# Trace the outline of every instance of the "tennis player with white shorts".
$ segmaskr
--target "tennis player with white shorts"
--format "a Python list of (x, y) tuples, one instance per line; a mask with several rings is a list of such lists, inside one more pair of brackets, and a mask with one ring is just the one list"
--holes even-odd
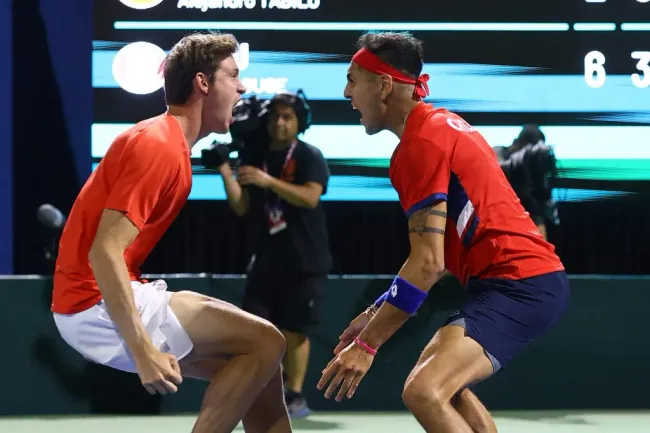
[(55, 273), (52, 309), (55, 323), (63, 339), (89, 361), (139, 375), (143, 385), (150, 393), (176, 393), (184, 376), (210, 381), (193, 433), (231, 432), (241, 420), (247, 432), (287, 433), (291, 431), (282, 388), (281, 366), (285, 345), (284, 337), (273, 325), (225, 302), (190, 291), (170, 292), (163, 280), (148, 282), (141, 279), (140, 267), (186, 202), (192, 186), (191, 148), (210, 133), (226, 133), (232, 121), (232, 109), (245, 91), (233, 55), (239, 47), (236, 38), (226, 34), (196, 34), (185, 37), (172, 48), (162, 67), (165, 84), (166, 112), (130, 127), (116, 138), (76, 199), (61, 237)]

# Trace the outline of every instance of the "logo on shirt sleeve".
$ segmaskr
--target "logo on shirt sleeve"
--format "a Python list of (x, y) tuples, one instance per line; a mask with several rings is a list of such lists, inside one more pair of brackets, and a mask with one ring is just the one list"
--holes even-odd
[(447, 120), (448, 125), (452, 127), (454, 129), (461, 132), (471, 133), (477, 131), (471, 125), (464, 120), (460, 118), (453, 118), (449, 117)]

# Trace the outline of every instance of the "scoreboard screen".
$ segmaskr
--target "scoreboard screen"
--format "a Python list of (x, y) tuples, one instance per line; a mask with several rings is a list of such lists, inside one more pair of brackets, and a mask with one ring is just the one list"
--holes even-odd
[[(462, 0), (443, 5), (413, 0), (381, 3), (365, 1), (319, 0), (104, 0), (95, 2), (92, 77), (94, 92), (94, 122), (92, 128), (92, 154), (96, 164), (117, 134), (137, 122), (165, 111), (162, 79), (157, 69), (168, 50), (184, 35), (199, 31), (221, 31), (235, 34), (241, 45), (236, 57), (248, 95), (267, 99), (278, 91), (303, 89), (313, 111), (313, 124), (301, 138), (321, 149), (333, 173), (325, 200), (397, 200), (385, 171), (398, 140), (389, 132), (367, 136), (348, 100), (343, 98), (347, 70), (358, 36), (369, 31), (408, 31), (424, 42), (425, 72), (431, 76), (428, 102), (457, 112), (483, 134), (492, 146), (510, 145), (525, 123), (539, 124), (559, 160), (561, 188), (557, 188), (558, 200), (577, 200), (628, 193), (650, 180), (650, 0), (548, 0), (541, 2), (494, 1)], [(220, 176), (197, 171), (190, 199), (225, 199)], [(198, 167), (200, 152), (215, 139), (227, 141), (229, 135), (214, 135), (200, 141), (191, 152)]]

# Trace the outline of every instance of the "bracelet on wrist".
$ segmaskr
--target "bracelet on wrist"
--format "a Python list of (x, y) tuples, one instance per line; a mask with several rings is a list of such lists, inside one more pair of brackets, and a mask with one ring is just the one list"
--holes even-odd
[(371, 347), (366, 343), (361, 340), (358, 337), (353, 341), (366, 352), (374, 356), (377, 354), (377, 350)]

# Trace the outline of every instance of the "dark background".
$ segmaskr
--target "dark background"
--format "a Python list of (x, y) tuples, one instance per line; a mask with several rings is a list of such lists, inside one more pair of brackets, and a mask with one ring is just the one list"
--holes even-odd
[[(119, 8), (121, 20), (134, 13), (116, 1), (97, 2), (108, 6), (95, 12), (94, 17), (105, 16), (93, 37), (93, 10), (89, 1), (77, 0), (59, 3), (24, 0), (13, 2), (13, 26), (2, 13), (3, 68), (1, 111), (2, 150), (0, 175), (3, 179), (0, 199), (7, 204), (0, 213), (1, 258), (2, 273), (51, 273), (51, 264), (44, 259), (43, 248), (52, 236), (35, 221), (37, 206), (48, 201), (67, 213), (91, 169), (90, 146), (90, 124), (94, 121), (109, 121), (109, 112), (115, 113), (114, 121), (133, 122), (159, 113), (164, 106), (145, 97), (126, 99), (116, 107), (103, 94), (110, 90), (91, 89), (91, 56), (93, 39), (115, 40), (115, 35), (106, 23), (112, 21), (111, 11)], [(571, 274), (649, 274), (646, 245), (650, 239), (649, 219), (650, 201), (645, 194), (599, 201), (560, 203), (561, 226), (549, 234)], [(582, 73), (584, 53), (597, 48), (608, 55), (608, 72), (633, 73), (634, 64), (629, 62), (629, 52), (639, 48), (639, 33), (551, 33), (534, 38), (529, 34), (498, 35), (425, 33), (416, 35), (424, 37), (434, 61), (488, 61), (482, 55), (491, 49), (490, 59), (501, 59), (523, 65), (552, 64), (555, 72)], [(145, 272), (201, 272), (242, 273), (246, 262), (241, 246), (245, 241), (240, 222), (229, 211), (224, 201), (190, 201), (145, 265)], [(360, 274), (395, 274), (408, 253), (404, 216), (396, 202), (325, 202), (335, 266), (333, 273)], [(368, 11), (349, 2), (323, 1), (319, 13), (322, 20), (342, 20), (335, 10), (345, 5), (346, 19), (383, 20), (405, 18), (398, 14), (416, 11), (418, 17), (435, 16), (435, 21), (506, 21), (638, 21), (650, 15), (650, 5), (633, 2), (587, 5), (583, 2), (546, 2), (527, 5), (524, 11), (516, 1), (477, 7), (480, 2), (459, 2), (426, 12), (420, 3), (401, 9), (373, 9), (379, 16), (368, 16)], [(350, 48), (357, 34), (350, 32), (327, 32), (328, 44), (319, 44), (319, 38), (306, 38), (298, 32), (286, 32), (270, 43), (252, 33), (238, 32), (261, 49), (328, 51), (328, 47)], [(580, 124), (577, 119), (559, 114), (522, 115), (493, 113), (461, 113), (470, 121), (485, 124), (516, 124), (531, 121), (547, 124)], [(358, 117), (348, 108), (342, 111), (337, 101), (314, 103), (315, 123), (358, 123)], [(163, 31), (151, 39), (167, 48), (181, 35)], [(185, 12), (194, 19), (202, 19), (195, 11), (175, 11), (176, 1), (162, 2), (181, 18)], [(234, 19), (237, 11), (219, 11), (219, 19)], [(301, 12), (281, 13), (281, 20), (299, 19)], [(609, 188), (596, 180), (589, 188)], [(255, 12), (247, 11), (246, 20), (256, 20)], [(166, 9), (153, 8), (151, 19)], [(3, 0), (5, 11), (12, 5)], [(275, 17), (265, 11), (267, 21)], [(645, 191), (644, 183), (635, 187)], [(121, 33), (128, 40), (129, 32)]]

